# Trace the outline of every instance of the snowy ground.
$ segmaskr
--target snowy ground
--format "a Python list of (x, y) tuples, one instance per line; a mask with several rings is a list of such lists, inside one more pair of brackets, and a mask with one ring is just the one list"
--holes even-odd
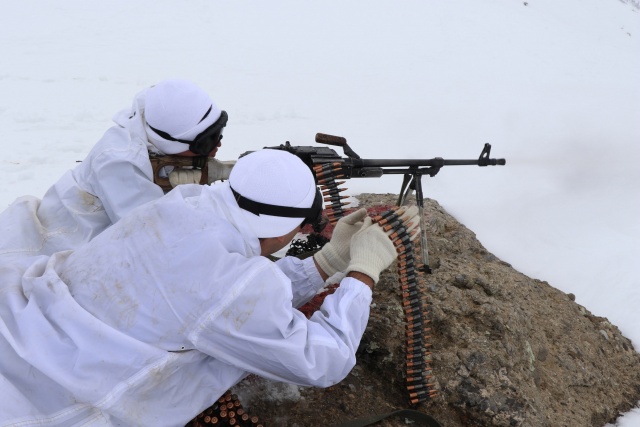
[[(143, 0), (103, 2), (36, 0), (6, 4), (0, 17), (0, 118), (2, 157), (0, 161), (0, 206), (4, 207), (23, 194), (42, 195), (49, 185), (84, 156), (110, 124), (110, 116), (129, 105), (135, 92), (166, 77), (189, 78), (207, 90), (230, 117), (219, 159), (233, 159), (245, 151), (289, 141), (297, 145), (311, 145), (316, 131), (344, 136), (363, 158), (477, 158), (485, 141), (493, 145), (492, 156), (507, 158), (506, 168), (451, 167), (443, 169), (436, 178), (424, 178), (425, 196), (435, 199), (474, 232), (489, 250), (526, 274), (577, 296), (577, 302), (614, 323), (640, 348), (640, 268), (640, 78), (640, 15), (631, 2), (612, 0), (565, 0), (424, 2), (412, 0), (392, 5), (382, 0), (343, 2), (337, 0), (249, 2)], [(399, 191), (400, 177), (349, 181), (350, 194)], [(623, 416), (619, 426), (640, 426), (640, 412)]]

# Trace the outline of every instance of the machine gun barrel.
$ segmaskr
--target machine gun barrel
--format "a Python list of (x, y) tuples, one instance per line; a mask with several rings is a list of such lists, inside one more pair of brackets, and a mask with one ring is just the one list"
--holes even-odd
[(351, 164), (355, 167), (436, 167), (462, 165), (469, 165), (488, 166), (503, 165), (506, 163), (505, 159), (488, 159), (485, 161), (478, 159), (445, 159), (437, 157), (438, 158), (426, 159), (353, 159)]

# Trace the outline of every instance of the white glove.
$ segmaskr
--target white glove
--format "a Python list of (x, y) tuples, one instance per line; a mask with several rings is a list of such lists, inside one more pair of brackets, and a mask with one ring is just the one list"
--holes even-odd
[(208, 183), (212, 183), (219, 180), (227, 180), (229, 177), (231, 171), (236, 162), (235, 160), (229, 161), (221, 161), (213, 157), (208, 159)]
[[(380, 273), (388, 267), (397, 257), (396, 247), (388, 236), (394, 232), (393, 228), (386, 233), (383, 228), (377, 224), (372, 222), (371, 218), (366, 218), (362, 227), (353, 237), (351, 241), (351, 261), (346, 270), (347, 273), (353, 271), (359, 272), (368, 276), (376, 283), (378, 282)], [(419, 227), (419, 219), (417, 207), (412, 207), (405, 210), (401, 215), (401, 217), (405, 223), (413, 223), (407, 227), (409, 234)], [(415, 240), (419, 234), (416, 232), (410, 239)]]
[(169, 181), (174, 189), (177, 185), (188, 184), (199, 184), (202, 176), (202, 171), (198, 169), (189, 169), (175, 168), (169, 175)]
[(342, 272), (348, 267), (350, 260), (350, 242), (354, 234), (360, 230), (363, 224), (363, 220), (367, 215), (366, 209), (362, 208), (340, 219), (337, 223), (332, 235), (330, 242), (324, 245), (321, 250), (314, 255), (315, 260), (325, 273), (329, 276), (331, 276), (338, 272)]

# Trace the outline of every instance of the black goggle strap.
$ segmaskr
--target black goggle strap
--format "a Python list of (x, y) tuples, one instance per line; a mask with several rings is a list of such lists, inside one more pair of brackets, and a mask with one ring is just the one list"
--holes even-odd
[(313, 204), (310, 208), (303, 208), (291, 207), (267, 204), (255, 201), (244, 197), (230, 187), (239, 207), (258, 216), (261, 214), (280, 217), (295, 218), (304, 218), (303, 223), (312, 223), (320, 218), (322, 210), (322, 196), (319, 189), (316, 186), (316, 193)]

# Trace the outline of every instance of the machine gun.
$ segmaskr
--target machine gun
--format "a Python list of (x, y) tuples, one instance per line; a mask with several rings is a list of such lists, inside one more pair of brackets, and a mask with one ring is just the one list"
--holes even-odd
[(292, 146), (288, 141), (278, 146), (264, 148), (285, 150), (299, 157), (311, 169), (315, 176), (317, 184), (323, 187), (324, 201), (330, 203), (326, 210), (329, 221), (334, 223), (345, 214), (343, 199), (348, 197), (338, 194), (344, 190), (337, 187), (343, 182), (336, 182), (335, 179), (366, 178), (375, 178), (390, 174), (405, 175), (396, 205), (401, 206), (409, 195), (415, 190), (416, 204), (420, 210), (422, 255), (423, 271), (430, 272), (427, 241), (424, 220), (424, 203), (421, 179), (423, 175), (433, 177), (445, 166), (468, 165), (487, 166), (506, 165), (505, 159), (490, 158), (491, 145), (486, 143), (478, 159), (462, 160), (451, 160), (438, 157), (430, 159), (363, 159), (350, 148), (345, 138), (321, 133), (317, 133), (315, 139), (317, 143), (341, 147), (346, 157), (342, 157), (334, 150), (328, 147), (302, 146)]

